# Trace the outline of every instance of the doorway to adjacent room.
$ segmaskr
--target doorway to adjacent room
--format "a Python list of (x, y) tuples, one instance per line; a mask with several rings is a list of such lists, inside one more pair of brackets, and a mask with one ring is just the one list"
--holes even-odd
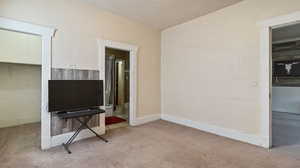
[(105, 97), (106, 117), (105, 121), (107, 126), (115, 124), (119, 124), (126, 125), (129, 120), (129, 114), (130, 92), (130, 52), (128, 51), (105, 47)]
[[(113, 128), (118, 127), (118, 123), (132, 126), (139, 124), (139, 121), (137, 121), (137, 82), (137, 57), (138, 47), (134, 45), (108, 40), (98, 39), (99, 53), (99, 63), (100, 79), (105, 81), (104, 82), (105, 91), (104, 96), (104, 101), (105, 107), (101, 107), (107, 110), (106, 116), (111, 117), (110, 119), (106, 118), (106, 123), (110, 125), (109, 129)], [(110, 67), (106, 67), (110, 65)]]
[(281, 152), (286, 152), (298, 154), (300, 153), (300, 143), (298, 143), (300, 139), (295, 130), (299, 130), (298, 119), (296, 111), (300, 111), (297, 101), (300, 101), (296, 97), (298, 96), (297, 91), (291, 91), (297, 89), (298, 85), (298, 73), (300, 74), (298, 63), (299, 53), (298, 55), (299, 43), (299, 38), (297, 34), (300, 21), (300, 12), (296, 12), (291, 14), (272, 18), (259, 23), (261, 27), (261, 47), (260, 70), (261, 84), (260, 82), (261, 90), (261, 104), (262, 120), (261, 127), (263, 146)]
[(285, 151), (291, 153), (300, 154), (300, 135), (299, 131), (300, 127), (300, 23), (294, 24), (272, 29), (272, 55), (271, 59), (272, 69), (271, 67), (272, 75), (272, 100), (271, 104), (272, 112), (272, 144), (273, 148), (281, 151)]

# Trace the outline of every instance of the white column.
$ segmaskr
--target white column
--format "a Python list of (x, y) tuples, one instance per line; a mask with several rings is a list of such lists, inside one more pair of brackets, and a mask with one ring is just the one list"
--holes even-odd
[(48, 37), (43, 36), (42, 39), (42, 77), (41, 106), (41, 147), (44, 151), (44, 149), (49, 149), (51, 146), (51, 115), (48, 111), (48, 80), (51, 80), (51, 49), (52, 37), (50, 36), (46, 36)]

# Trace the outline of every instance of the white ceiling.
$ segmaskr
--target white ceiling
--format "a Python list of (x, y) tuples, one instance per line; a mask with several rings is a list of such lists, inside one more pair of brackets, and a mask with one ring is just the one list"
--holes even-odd
[(159, 29), (163, 29), (182, 23), (207, 14), (236, 3), (242, 0), (88, 0), (94, 2), (100, 8), (111, 12), (115, 14), (127, 17), (157, 28)]

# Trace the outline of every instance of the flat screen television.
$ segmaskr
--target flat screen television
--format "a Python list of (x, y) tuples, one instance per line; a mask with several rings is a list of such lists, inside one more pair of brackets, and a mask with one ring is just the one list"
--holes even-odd
[(73, 111), (91, 108), (103, 105), (103, 80), (49, 80), (49, 112), (66, 111)]

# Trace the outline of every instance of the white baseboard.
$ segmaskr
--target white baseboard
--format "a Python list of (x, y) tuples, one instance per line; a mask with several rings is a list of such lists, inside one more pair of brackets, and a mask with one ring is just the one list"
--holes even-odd
[[(193, 128), (210, 133), (225, 137), (254, 145), (263, 147), (268, 148), (268, 138), (250, 134), (244, 133), (234, 130), (226, 128), (224, 128), (213, 125), (202, 123), (197, 122), (190, 120), (164, 114), (163, 115), (157, 114), (138, 118), (133, 122), (133, 126), (141, 125), (150, 122), (155, 121), (160, 119), (175, 123)], [(71, 133), (66, 133), (61, 135), (53, 136), (51, 140), (51, 147), (57, 146), (60, 145), (65, 142), (72, 136), (74, 132), (69, 132)], [(95, 135), (88, 130), (86, 129), (80, 133), (74, 141), (76, 141), (88, 138), (93, 136)], [(101, 127), (95, 127), (94, 130), (101, 135), (105, 133), (105, 130), (100, 128)]]
[(203, 131), (221, 136), (240, 141), (262, 147), (268, 148), (267, 143), (266, 145), (267, 139), (267, 138), (262, 137), (245, 133), (240, 132), (235, 130), (229, 129), (203, 123), (196, 122), (191, 120), (181, 118), (169, 115), (163, 114), (162, 116), (162, 120), (164, 120), (182, 125), (201, 130), (202, 131)]
[[(51, 139), (51, 147), (53, 147), (61, 145), (67, 141), (74, 133), (75, 132), (69, 132), (64, 134), (53, 136)], [(74, 142), (80, 140), (88, 138), (95, 136), (90, 130), (86, 129), (83, 129), (75, 139)], [(104, 129), (100, 127), (93, 127), (95, 128), (91, 128), (100, 135), (103, 135), (105, 133), (105, 129)]]
[(161, 119), (161, 115), (159, 114), (155, 114), (157, 115), (151, 115), (143, 117), (137, 118), (135, 120), (132, 125), (135, 126), (143, 124), (154, 121)]

